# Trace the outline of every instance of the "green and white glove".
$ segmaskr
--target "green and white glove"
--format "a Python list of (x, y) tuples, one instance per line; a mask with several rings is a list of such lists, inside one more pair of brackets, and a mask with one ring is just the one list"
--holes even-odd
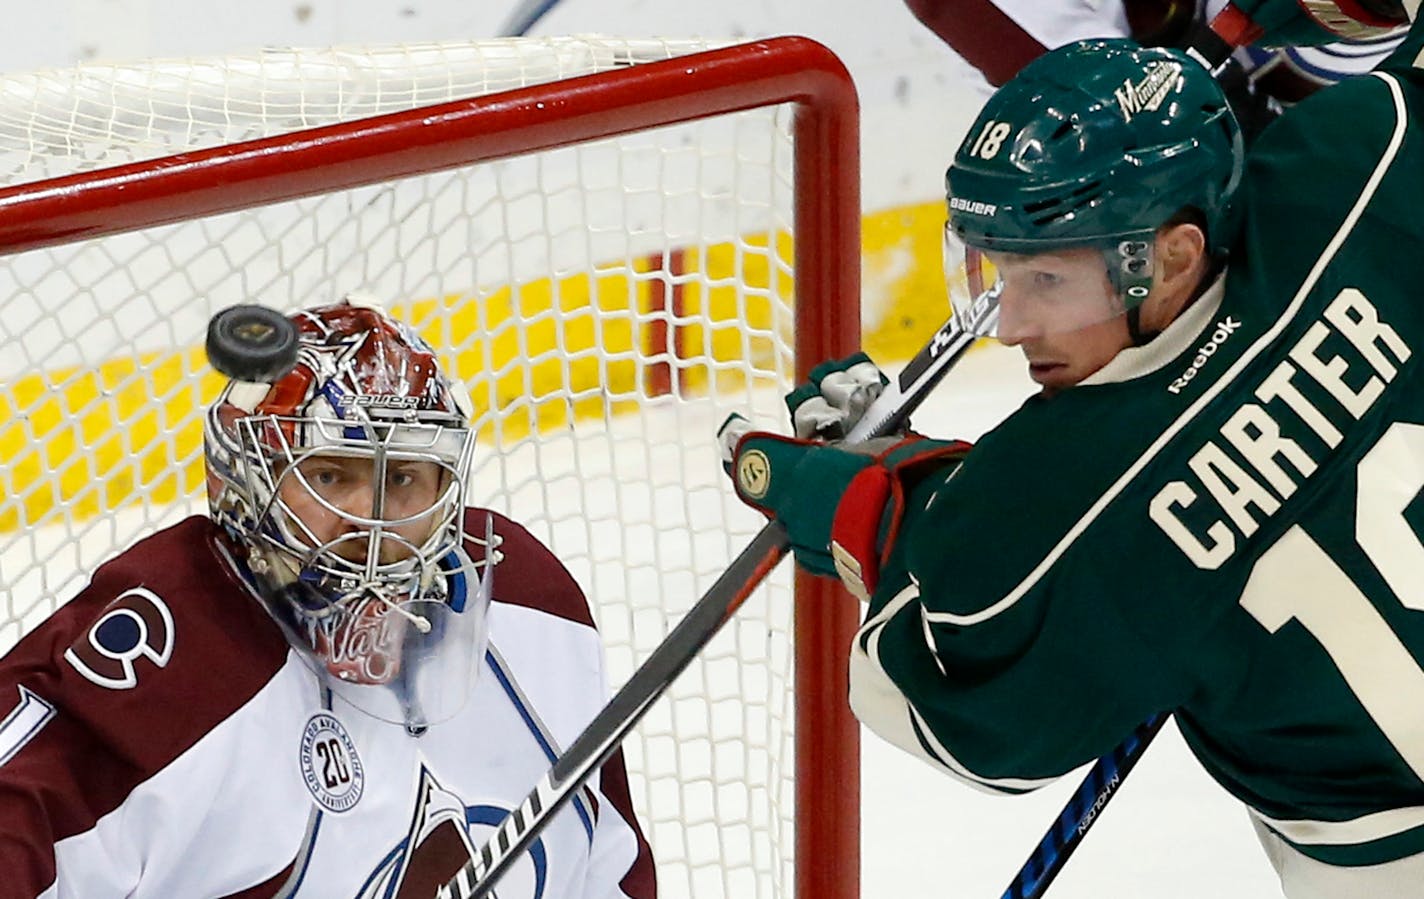
[(888, 540), (900, 518), (908, 488), (925, 470), (957, 464), (969, 447), (967, 443), (930, 440), (917, 435), (886, 437), (854, 445), (829, 444), (757, 431), (741, 416), (733, 413), (717, 431), (724, 468), (731, 476), (738, 498), (785, 526), (797, 563), (814, 574), (841, 578), (850, 592), (864, 600), (874, 591), (881, 563), (889, 552)]
[(805, 440), (817, 439), (831, 441), (843, 439), (858, 423), (872, 403), (880, 396), (888, 380), (864, 352), (860, 352), (843, 359), (825, 362), (812, 369), (808, 381), (787, 394), (785, 400), (790, 413), (795, 437)]
[(845, 451), (817, 441), (801, 440), (754, 430), (746, 419), (734, 412), (717, 431), (724, 469), (732, 478), (735, 491), (743, 502), (779, 521), (786, 528), (797, 563), (812, 573), (832, 577), (837, 575), (830, 549), (830, 530), (842, 488), (862, 469), (873, 463), (870, 455)]

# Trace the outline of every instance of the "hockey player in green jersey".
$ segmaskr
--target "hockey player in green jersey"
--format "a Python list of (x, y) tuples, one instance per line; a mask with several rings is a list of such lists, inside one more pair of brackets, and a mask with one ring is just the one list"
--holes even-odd
[(1424, 291), (1424, 28), (1416, 21), (1408, 41), (1373, 74), (1349, 79), (1298, 104), (1263, 133), (1244, 164), (1237, 126), (1207, 70), (1186, 54), (1119, 41), (1080, 42), (1039, 57), (988, 101), (947, 171), (950, 293), (966, 322), (993, 321), (997, 338), (1021, 348), (1042, 390), (971, 448), (914, 435), (853, 449), (820, 440), (857, 415), (879, 375), (864, 358), (826, 366), (790, 398), (799, 439), (725, 428), (725, 458), (741, 498), (785, 523), (800, 565), (839, 577), (870, 605), (851, 649), (851, 703), (863, 723), (904, 750), (977, 785), (1010, 793), (1033, 789), (1109, 751), (1142, 719), (1169, 710), (1204, 768), (1245, 804), (1290, 899), (1424, 896)]

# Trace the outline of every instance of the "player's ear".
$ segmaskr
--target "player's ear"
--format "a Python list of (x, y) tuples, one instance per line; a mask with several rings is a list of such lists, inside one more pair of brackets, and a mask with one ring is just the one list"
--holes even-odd
[(1156, 265), (1155, 282), (1169, 292), (1179, 290), (1194, 290), (1209, 268), (1208, 248), (1205, 233), (1196, 223), (1174, 223), (1164, 227), (1157, 234), (1155, 252)]

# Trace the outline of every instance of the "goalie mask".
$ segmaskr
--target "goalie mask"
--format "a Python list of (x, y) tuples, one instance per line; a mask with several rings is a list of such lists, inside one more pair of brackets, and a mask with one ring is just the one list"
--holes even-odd
[[(490, 571), (497, 560), (492, 534), (465, 535), (464, 509), (473, 449), (469, 401), (462, 388), (442, 374), (433, 352), (411, 329), (376, 308), (347, 302), (298, 313), (299, 350), (295, 369), (273, 383), (231, 382), (209, 411), (204, 429), (210, 514), (230, 538), (233, 564), (259, 595), (288, 636), (339, 695), (371, 715), (419, 727), (452, 716), (464, 702), (483, 652)], [(472, 562), (464, 548), (469, 535), (485, 557)]]
[(1047, 334), (1075, 331), (1124, 314), (1144, 301), (1152, 286), (1156, 230), (1187, 211), (1204, 227), (1212, 253), (1222, 253), (1229, 242), (1229, 205), (1242, 171), (1242, 143), (1239, 126), (1215, 80), (1204, 67), (1182, 52), (1119, 40), (1080, 41), (1038, 57), (985, 104), (946, 173), (948, 219), (945, 230), (945, 267), (953, 311), (967, 331), (983, 335), (1000, 334), (1001, 317), (1015, 316), (1015, 327)]

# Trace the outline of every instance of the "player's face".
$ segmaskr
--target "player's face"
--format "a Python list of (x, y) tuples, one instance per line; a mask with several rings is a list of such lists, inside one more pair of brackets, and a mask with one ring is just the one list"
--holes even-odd
[(347, 560), (364, 561), (369, 548), (367, 539), (339, 540), (346, 534), (356, 535), (368, 529), (359, 519), (411, 520), (383, 527), (403, 539), (380, 541), (380, 563), (396, 562), (413, 554), (406, 543), (419, 547), (431, 533), (437, 518), (435, 506), (446, 486), (445, 470), (433, 462), (391, 459), (386, 462), (384, 489), (377, 509), (377, 487), (374, 460), (368, 459), (314, 454), (298, 463), (281, 481), (279, 497), (321, 543), (337, 541), (332, 550)]
[(1019, 347), (1028, 362), (1030, 377), (1050, 393), (1078, 383), (1103, 367), (1131, 342), (1120, 300), (1110, 282), (1102, 253), (1093, 248), (1077, 248), (1038, 254), (986, 253), (1000, 278), (999, 313), (996, 336), (1003, 344)]

